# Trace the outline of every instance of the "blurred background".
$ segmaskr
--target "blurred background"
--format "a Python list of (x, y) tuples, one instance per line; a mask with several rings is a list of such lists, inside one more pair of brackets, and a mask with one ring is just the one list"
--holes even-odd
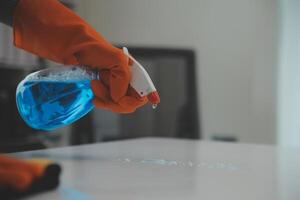
[(130, 115), (121, 115), (97, 109), (70, 126), (51, 132), (43, 132), (31, 129), (23, 122), (17, 112), (15, 101), (15, 90), (18, 82), (31, 72), (58, 64), (40, 58), (12, 47), (12, 29), (2, 24), (0, 28), (0, 108), (0, 124), (1, 128), (0, 143), (1, 151), (9, 152), (116, 140), (148, 136), (214, 140), (248, 143), (275, 144), (286, 146), (300, 146), (300, 11), (300, 1), (295, 0), (173, 0), (109, 0), (64, 0), (64, 4), (75, 11), (105, 37), (115, 45), (128, 47), (131, 54), (145, 66), (160, 93), (162, 102), (155, 111), (149, 105)]

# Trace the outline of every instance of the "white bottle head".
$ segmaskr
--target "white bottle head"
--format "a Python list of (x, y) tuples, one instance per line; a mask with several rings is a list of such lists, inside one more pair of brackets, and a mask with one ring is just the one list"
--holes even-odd
[(160, 104), (160, 98), (158, 93), (149, 75), (142, 65), (130, 55), (127, 48), (123, 46), (123, 52), (132, 60), (132, 64), (131, 69), (132, 77), (130, 83), (130, 84), (136, 91), (141, 97), (147, 96), (148, 99), (150, 103), (152, 103), (154, 109), (159, 102)]

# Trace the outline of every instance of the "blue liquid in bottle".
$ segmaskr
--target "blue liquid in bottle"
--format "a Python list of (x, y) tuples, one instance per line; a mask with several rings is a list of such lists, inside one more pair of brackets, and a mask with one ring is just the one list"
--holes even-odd
[(26, 123), (33, 128), (48, 131), (70, 124), (82, 117), (94, 108), (92, 101), (94, 96), (91, 88), (90, 81), (95, 78), (96, 75), (86, 69), (78, 67), (66, 68), (68, 67), (62, 67), (63, 69), (58, 68), (56, 69), (47, 69), (28, 75), (18, 86), (16, 96), (17, 106), (20, 114)]

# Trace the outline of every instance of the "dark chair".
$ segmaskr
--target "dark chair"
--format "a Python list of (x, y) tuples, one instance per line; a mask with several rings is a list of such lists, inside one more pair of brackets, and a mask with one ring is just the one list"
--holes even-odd
[(146, 69), (149, 73), (159, 92), (161, 97), (161, 102), (156, 111), (149, 105), (139, 109), (134, 113), (127, 115), (113, 113), (105, 110), (97, 109), (72, 125), (71, 138), (71, 144), (75, 144), (88, 143), (96, 141), (107, 141), (149, 136), (164, 137), (191, 138), (190, 139), (200, 138), (200, 125), (198, 115), (198, 103), (196, 87), (195, 56), (193, 50), (179, 49), (128, 47), (130, 52)]
[(161, 99), (161, 103), (155, 111), (149, 106), (141, 109), (136, 113), (126, 116), (121, 116), (121, 135), (126, 136), (156, 136), (169, 137), (192, 138), (200, 138), (198, 115), (198, 104), (196, 88), (195, 57), (193, 50), (179, 49), (155, 48), (137, 48), (133, 47), (129, 49), (131, 54), (146, 68), (160, 93)]

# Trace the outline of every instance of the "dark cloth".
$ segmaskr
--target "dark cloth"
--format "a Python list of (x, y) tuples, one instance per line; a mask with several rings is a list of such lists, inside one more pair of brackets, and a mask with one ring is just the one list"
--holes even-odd
[(0, 22), (10, 26), (12, 26), (13, 22), (13, 13), (15, 8), (20, 0), (0, 0)]

